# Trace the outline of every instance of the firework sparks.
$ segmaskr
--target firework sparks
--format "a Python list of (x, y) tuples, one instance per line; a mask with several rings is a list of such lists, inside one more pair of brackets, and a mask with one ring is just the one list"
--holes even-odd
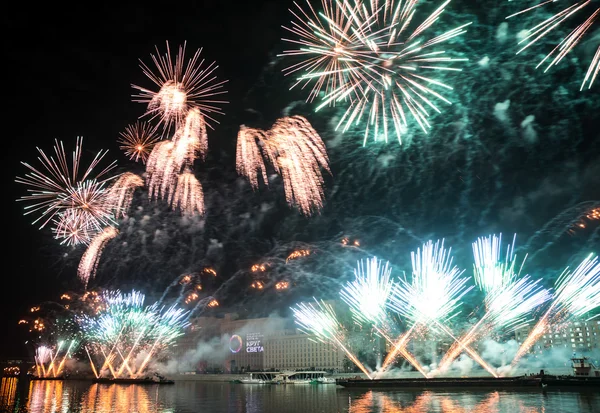
[(362, 260), (358, 262), (358, 266), (354, 270), (355, 279), (344, 286), (340, 293), (341, 298), (349, 305), (353, 315), (357, 322), (361, 323), (372, 323), (376, 325), (384, 322), (387, 316), (385, 309), (394, 284), (390, 279), (391, 273), (391, 268), (388, 261), (384, 265), (382, 261), (378, 261), (375, 256), (364, 263)]
[(459, 309), (461, 305), (461, 298), (474, 287), (466, 287), (468, 277), (461, 277), (464, 272), (452, 265), (451, 251), (444, 248), (443, 241), (434, 243), (430, 241), (420, 249), (411, 253), (412, 265), (412, 283), (402, 279), (394, 287), (388, 303), (391, 309), (415, 323), (435, 321), (444, 324), (459, 314)]
[(269, 265), (267, 264), (254, 264), (251, 268), (251, 272), (265, 272), (267, 269)]
[(141, 161), (145, 164), (154, 146), (159, 139), (159, 138), (156, 134), (156, 128), (145, 122), (136, 122), (134, 125), (128, 125), (125, 129), (125, 131), (120, 133), (120, 138), (118, 141), (120, 148), (130, 160), (132, 160), (136, 162)]
[(251, 285), (252, 288), (262, 290), (264, 287), (264, 285), (259, 281), (254, 281)]
[(90, 223), (83, 214), (78, 213), (75, 209), (67, 209), (56, 215), (53, 221), (53, 226), (52, 230), (54, 234), (55, 239), (60, 240), (61, 245), (65, 244), (69, 246), (84, 244), (88, 244), (97, 232), (96, 228), (90, 226)]
[(87, 286), (88, 282), (94, 275), (99, 262), (102, 251), (108, 241), (116, 237), (118, 233), (117, 229), (113, 227), (107, 227), (93, 239), (85, 252), (81, 258), (78, 268), (78, 278)]
[[(145, 296), (135, 290), (128, 294), (123, 294), (118, 291), (109, 291), (104, 293), (102, 299), (106, 304), (106, 308), (97, 315), (81, 317), (80, 322), (93, 352), (103, 360), (100, 368), (96, 369), (93, 359), (86, 347), (90, 361), (98, 378), (107, 367), (114, 378), (122, 377), (125, 372), (131, 377), (138, 377), (142, 375), (151, 358), (160, 351), (172, 345), (176, 338), (183, 334), (183, 330), (188, 324), (185, 318), (190, 313), (174, 306), (164, 310), (155, 303), (149, 306), (144, 306)], [(146, 354), (140, 362), (140, 354)]]
[(238, 152), (236, 156), (237, 170), (249, 179), (255, 189), (258, 184), (257, 174), (261, 173), (265, 183), (268, 185), (263, 157), (267, 158), (284, 181), (284, 188), (287, 202), (291, 206), (296, 206), (305, 215), (309, 216), (322, 208), (324, 195), (323, 188), (324, 181), (321, 172), (321, 167), (330, 173), (329, 162), (325, 146), (322, 140), (306, 119), (300, 116), (279, 118), (268, 132), (242, 127), (238, 135)]
[[(545, 73), (553, 66), (557, 65), (576, 47), (581, 43), (588, 33), (591, 33), (594, 26), (600, 19), (600, 7), (595, 6), (593, 1), (588, 0), (584, 1), (571, 1), (569, 6), (562, 9), (527, 31), (526, 35), (519, 43), (523, 47), (516, 53), (519, 54), (538, 42), (545, 38), (548, 34), (553, 32), (566, 21), (573, 16), (579, 16), (583, 15), (588, 16), (579, 25), (565, 36), (562, 41), (551, 50), (539, 63), (536, 68), (546, 64)], [(590, 90), (600, 70), (600, 45), (598, 45), (596, 50), (581, 86), (580, 91), (586, 87)], [(547, 5), (557, 1), (545, 1), (543, 2), (518, 12), (507, 17), (506, 20), (541, 7), (552, 7)]]
[(463, 350), (482, 335), (493, 329), (506, 329), (513, 330), (524, 325), (528, 320), (524, 317), (550, 299), (550, 292), (540, 286), (540, 280), (532, 281), (529, 276), (519, 277), (525, 261), (524, 259), (517, 273), (516, 266), (517, 258), (514, 253), (514, 248), (516, 237), (515, 233), (512, 244), (508, 244), (505, 260), (501, 258), (502, 237), (494, 235), (479, 239), (472, 244), (475, 262), (474, 269), (476, 283), (486, 294), (485, 303), (487, 311), (477, 324), (469, 330), (458, 342), (454, 343), (442, 359), (437, 368), (441, 371), (446, 371)]
[(146, 168), (150, 199), (168, 198), (173, 209), (180, 208), (184, 213), (191, 214), (197, 212), (203, 215), (204, 209), (202, 186), (191, 172), (193, 165), (198, 153), (203, 157), (207, 149), (207, 138), (203, 119), (198, 109), (193, 107), (188, 113), (184, 124), (177, 131), (172, 141), (165, 141), (158, 144), (150, 155)]
[(306, 249), (302, 249), (300, 250), (296, 250), (289, 254), (287, 258), (286, 259), (286, 263), (287, 263), (291, 260), (292, 260), (310, 255), (311, 253), (311, 251)]
[(316, 109), (340, 102), (350, 102), (338, 125), (345, 131), (364, 120), (366, 125), (363, 145), (367, 142), (371, 131), (375, 140), (388, 140), (388, 136), (394, 131), (399, 143), (408, 126), (407, 116), (411, 116), (426, 134), (430, 126), (428, 120), (431, 110), (441, 113), (433, 98), (450, 104), (451, 102), (434, 89), (453, 89), (438, 79), (430, 77), (442, 72), (461, 71), (451, 64), (468, 60), (448, 56), (444, 50), (436, 50), (434, 47), (466, 32), (467, 23), (437, 36), (427, 34), (451, 1), (445, 1), (418, 25), (415, 17), (420, 1), (405, 2), (390, 0), (380, 4), (377, 0), (365, 4), (357, 2), (353, 8), (348, 0), (334, 2), (323, 1), (324, 12), (318, 17), (311, 6), (312, 16), (302, 10), (303, 19), (300, 15), (294, 14), (301, 21), (288, 30), (299, 36), (300, 40), (290, 41), (299, 45), (299, 50), (287, 51), (286, 55), (300, 55), (306, 57), (305, 61), (289, 68), (290, 72), (302, 69), (305, 73), (298, 78), (298, 83), (307, 82), (316, 78), (316, 83), (308, 98), (312, 100), (325, 84), (327, 91), (322, 103)]
[(212, 268), (209, 267), (205, 268), (204, 267), (203, 271), (206, 275), (207, 274), (211, 275), (215, 277), (217, 276), (217, 272)]
[(384, 264), (374, 257), (365, 263), (361, 260), (354, 270), (355, 278), (352, 282), (348, 282), (340, 292), (341, 297), (350, 307), (353, 317), (359, 324), (368, 323), (372, 324), (379, 334), (385, 338), (394, 348), (388, 355), (382, 367), (384, 371), (390, 364), (398, 353), (404, 357), (420, 372), (426, 377), (421, 365), (416, 360), (405, 348), (407, 336), (397, 344), (379, 327), (386, 325), (387, 321), (386, 307), (394, 285), (391, 279), (391, 268), (388, 261)]
[(169, 201), (173, 210), (180, 209), (184, 215), (204, 214), (204, 199), (202, 187), (200, 183), (196, 178), (192, 172), (186, 172), (178, 176), (177, 185), (175, 191), (171, 193)]
[(149, 105), (145, 114), (153, 119), (158, 118), (167, 131), (171, 126), (179, 127), (191, 108), (195, 108), (199, 110), (203, 117), (212, 121), (218, 123), (211, 115), (223, 113), (218, 105), (229, 103), (218, 98), (227, 91), (222, 88), (227, 81), (218, 81), (214, 73), (218, 67), (214, 62), (204, 67), (204, 59), (200, 60), (201, 49), (197, 50), (190, 60), (185, 61), (185, 53), (186, 43), (178, 48), (174, 61), (167, 41), (167, 52), (163, 57), (156, 46), (156, 55), (151, 54), (151, 58), (157, 70), (156, 74), (140, 59), (140, 66), (144, 74), (159, 88), (158, 92), (136, 85), (131, 86), (140, 92), (134, 96), (133, 101)]
[(282, 52), (284, 56), (297, 56), (306, 59), (284, 69), (285, 76), (298, 72), (306, 73), (298, 79), (292, 88), (303, 82), (302, 89), (314, 79), (315, 83), (309, 94), (307, 101), (313, 101), (323, 89), (326, 94), (348, 86), (346, 73), (356, 71), (356, 55), (361, 53), (362, 47), (358, 33), (368, 26), (368, 21), (354, 30), (352, 15), (356, 15), (360, 6), (359, 2), (352, 8), (347, 1), (340, 1), (322, 0), (322, 12), (317, 13), (308, 0), (307, 6), (311, 12), (306, 11), (296, 3), (297, 11), (290, 10), (295, 19), (290, 27), (283, 27), (299, 39), (282, 39), (296, 48)]
[(136, 188), (142, 187), (144, 183), (143, 179), (139, 176), (129, 172), (123, 174), (111, 185), (105, 198), (105, 207), (108, 209), (113, 209), (116, 218), (121, 217), (119, 216), (125, 217), (131, 205), (133, 198), (133, 194)]
[(208, 307), (213, 308), (219, 306), (219, 304), (217, 300), (216, 299), (212, 299), (207, 305)]
[(588, 320), (597, 317), (588, 315), (600, 307), (600, 263), (597, 256), (590, 255), (582, 261), (580, 265), (572, 272), (567, 268), (563, 271), (557, 280), (554, 297), (551, 305), (538, 322), (518, 350), (511, 364), (513, 368), (518, 362), (530, 349), (552, 323), (558, 322), (559, 319), (574, 318), (589, 316)]
[(446, 326), (447, 322), (459, 314), (462, 297), (474, 287), (466, 285), (468, 278), (462, 277), (463, 271), (452, 265), (451, 251), (444, 248), (443, 241), (434, 243), (430, 241), (415, 253), (411, 253), (413, 272), (412, 282), (410, 283), (403, 279), (393, 288), (389, 303), (389, 307), (415, 324), (432, 324), (458, 342), (461, 348), (465, 351), (478, 363), (491, 374), (496, 377), (498, 376), (489, 365), (474, 351), (460, 342)]
[(289, 287), (289, 282), (285, 281), (280, 281), (275, 284), (275, 289), (277, 290), (281, 290), (288, 289)]
[(317, 339), (325, 343), (329, 342), (340, 347), (355, 364), (367, 377), (372, 378), (364, 366), (343, 343), (342, 326), (338, 320), (331, 306), (323, 302), (319, 302), (315, 299), (316, 307), (311, 303), (300, 303), (291, 308), (296, 322), (304, 331), (307, 334), (315, 335)]
[(239, 174), (246, 177), (249, 181), (253, 189), (258, 188), (258, 175), (262, 176), (263, 182), (268, 185), (266, 166), (257, 142), (266, 142), (268, 138), (268, 133), (262, 130), (247, 127), (242, 125), (238, 134), (236, 154), (236, 169)]
[[(37, 168), (28, 163), (22, 162), (30, 171), (22, 177), (16, 177), (15, 182), (28, 186), (28, 195), (22, 197), (18, 200), (29, 204), (25, 209), (25, 215), (32, 214), (41, 215), (32, 222), (36, 223), (42, 220), (41, 229), (58, 214), (66, 209), (73, 208), (83, 210), (92, 207), (103, 191), (104, 185), (112, 178), (106, 176), (116, 165), (116, 160), (96, 174), (95, 170), (109, 151), (99, 151), (84, 172), (80, 175), (83, 138), (78, 137), (70, 165), (62, 142), (55, 141), (54, 150), (55, 156), (48, 156), (42, 149), (36, 148), (40, 154), (39, 160), (43, 168)], [(88, 215), (105, 218), (104, 214), (92, 210)]]

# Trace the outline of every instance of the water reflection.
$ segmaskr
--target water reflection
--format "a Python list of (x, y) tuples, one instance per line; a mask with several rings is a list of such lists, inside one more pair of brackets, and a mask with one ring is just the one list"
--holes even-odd
[(1, 379), (0, 384), (0, 411), (6, 411), (15, 404), (15, 398), (17, 390), (18, 378), (16, 377), (6, 377)]
[(489, 391), (436, 391), (403, 390), (377, 391), (338, 388), (334, 386), (291, 385), (287, 386), (252, 385), (191, 381), (178, 382), (173, 386), (145, 385), (94, 384), (83, 381), (27, 381), (17, 382), (18, 378), (4, 378), (0, 386), (0, 411), (39, 413), (67, 412), (72, 413), (159, 413), (218, 412), (239, 413), (306, 412), (395, 413), (469, 413), (527, 413), (600, 412), (600, 396), (597, 392)]

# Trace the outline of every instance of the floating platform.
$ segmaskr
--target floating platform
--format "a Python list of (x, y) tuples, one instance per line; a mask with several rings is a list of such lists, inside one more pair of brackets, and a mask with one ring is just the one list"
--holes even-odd
[(31, 377), (31, 380), (35, 380), (58, 381), (56, 380), (60, 381), (65, 380), (65, 377), (60, 376), (58, 377), (38, 377), (35, 376)]
[(132, 378), (115, 379), (107, 378), (95, 378), (92, 383), (105, 384), (172, 384), (176, 383), (172, 380), (163, 379), (159, 380), (156, 380), (149, 378), (136, 379)]
[(421, 389), (436, 388), (480, 388), (495, 389), (508, 388), (515, 389), (550, 388), (557, 389), (567, 387), (580, 387), (584, 388), (595, 387), (600, 389), (600, 378), (594, 377), (556, 376), (521, 376), (517, 377), (504, 377), (500, 378), (486, 377), (481, 378), (477, 377), (465, 378), (434, 378), (428, 379), (424, 378), (410, 379), (382, 379), (378, 380), (356, 379), (338, 379), (335, 384), (349, 388), (417, 388)]

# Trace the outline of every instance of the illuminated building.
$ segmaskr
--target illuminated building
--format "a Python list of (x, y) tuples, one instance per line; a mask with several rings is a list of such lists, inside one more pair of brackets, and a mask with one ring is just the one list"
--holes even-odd
[[(531, 349), (532, 352), (541, 352), (547, 349), (556, 348), (567, 348), (578, 353), (596, 352), (600, 351), (600, 320), (592, 320), (588, 321), (574, 321), (558, 325), (555, 327), (550, 326), (550, 331), (546, 331), (545, 333)], [(533, 327), (534, 324), (515, 330), (515, 339), (520, 344), (524, 341)]]

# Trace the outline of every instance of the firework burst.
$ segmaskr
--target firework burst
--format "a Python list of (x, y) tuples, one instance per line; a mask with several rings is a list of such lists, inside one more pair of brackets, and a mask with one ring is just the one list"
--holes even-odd
[(416, 13), (421, 0), (406, 2), (390, 0), (381, 3), (377, 0), (365, 3), (357, 2), (354, 7), (346, 0), (334, 3), (323, 1), (324, 12), (318, 18), (311, 7), (312, 14), (317, 20), (302, 12), (307, 21), (295, 23), (291, 31), (300, 37), (298, 50), (288, 51), (288, 55), (304, 55), (307, 60), (287, 70), (292, 71), (303, 69), (305, 73), (299, 78), (298, 82), (317, 79), (309, 99), (314, 98), (323, 85), (327, 85), (327, 92), (317, 109), (340, 102), (347, 102), (347, 108), (338, 125), (346, 131), (354, 124), (365, 123), (364, 145), (372, 133), (374, 140), (388, 140), (389, 135), (394, 134), (401, 144), (401, 137), (407, 130), (409, 116), (414, 119), (426, 134), (430, 126), (428, 119), (433, 111), (440, 113), (436, 100), (451, 104), (449, 100), (436, 90), (453, 90), (449, 85), (434, 77), (444, 72), (461, 70), (452, 64), (468, 60), (449, 56), (436, 46), (465, 33), (468, 23), (438, 35), (433, 34), (432, 26), (437, 22), (450, 1), (445, 1), (427, 17), (417, 23)]
[(156, 128), (145, 122), (136, 122), (134, 125), (128, 125), (125, 129), (125, 131), (120, 133), (120, 138), (118, 141), (120, 148), (130, 160), (141, 161), (145, 164), (148, 158), (148, 157), (159, 138), (156, 134)]
[(517, 259), (514, 253), (514, 247), (517, 234), (513, 238), (513, 243), (508, 245), (505, 258), (501, 258), (502, 237), (494, 235), (480, 238), (472, 244), (475, 262), (474, 269), (476, 283), (486, 294), (485, 302), (486, 312), (479, 322), (468, 331), (458, 342), (454, 343), (442, 359), (437, 368), (441, 371), (446, 371), (463, 350), (482, 335), (487, 334), (493, 329), (504, 329), (510, 331), (525, 325), (527, 321), (526, 317), (534, 310), (550, 299), (551, 295), (549, 291), (541, 287), (540, 280), (532, 281), (528, 275), (520, 276), (525, 259), (517, 272), (515, 268)]
[(218, 98), (227, 91), (222, 89), (226, 81), (218, 81), (214, 73), (218, 66), (213, 62), (206, 66), (200, 56), (202, 49), (198, 49), (189, 61), (185, 62), (185, 53), (186, 43), (179, 48), (174, 60), (167, 41), (167, 53), (162, 56), (156, 46), (156, 55), (150, 54), (157, 71), (155, 74), (144, 62), (140, 60), (140, 66), (143, 72), (160, 90), (155, 91), (136, 85), (131, 86), (140, 92), (134, 96), (133, 101), (149, 105), (145, 114), (153, 119), (158, 118), (167, 131), (171, 126), (179, 127), (187, 115), (190, 109), (195, 108), (208, 120), (218, 123), (211, 115), (223, 114), (219, 106), (228, 102)]
[[(561, 8), (548, 18), (541, 21), (532, 28), (527, 30), (525, 37), (518, 43), (523, 47), (516, 53), (519, 54), (545, 38), (549, 34), (559, 30), (559, 27), (566, 25), (565, 21), (573, 21), (575, 16), (584, 17), (576, 27), (563, 38), (561, 42), (557, 45), (540, 61), (536, 67), (546, 66), (544, 72), (557, 65), (576, 47), (583, 42), (587, 35), (593, 32), (593, 27), (597, 27), (600, 20), (600, 8), (597, 3), (591, 0), (583, 1), (567, 1), (568, 6), (564, 7), (564, 2), (553, 7)], [(600, 44), (593, 46), (596, 50), (580, 88), (581, 91), (586, 87), (590, 90), (600, 70)], [(510, 15), (507, 19), (541, 8), (551, 8), (550, 4), (558, 3), (557, 1), (547, 0)]]
[(324, 195), (323, 188), (324, 181), (321, 172), (321, 167), (330, 173), (329, 161), (324, 143), (320, 137), (305, 118), (300, 116), (279, 118), (268, 132), (242, 127), (238, 135), (237, 171), (249, 179), (254, 189), (258, 184), (257, 174), (261, 174), (265, 183), (269, 185), (266, 179), (266, 169), (263, 156), (267, 158), (284, 181), (284, 188), (287, 202), (291, 206), (295, 206), (305, 215), (309, 216), (322, 208)]
[[(183, 329), (189, 324), (186, 320), (188, 312), (174, 306), (164, 309), (155, 304), (148, 306), (144, 306), (145, 296), (135, 290), (128, 294), (123, 294), (118, 291), (105, 292), (102, 299), (107, 305), (98, 315), (81, 317), (79, 321), (85, 334), (87, 342), (92, 351), (102, 362), (98, 370), (87, 347), (86, 348), (92, 367), (97, 376), (104, 375), (107, 369), (114, 378), (126, 376), (137, 377), (142, 374), (153, 356), (170, 346), (177, 338), (183, 334)], [(137, 357), (145, 353), (144, 358)]]
[[(303, 84), (302, 88), (306, 87), (311, 81), (315, 82), (309, 94), (307, 101), (313, 101), (323, 91), (328, 94), (348, 86), (347, 76), (351, 76), (356, 70), (356, 53), (360, 53), (362, 47), (359, 36), (355, 34), (352, 15), (356, 15), (360, 2), (352, 7), (345, 1), (321, 0), (322, 6), (322, 12), (317, 13), (309, 1), (306, 2), (309, 13), (295, 3), (297, 10), (290, 10), (294, 18), (291, 27), (283, 27), (298, 39), (282, 39), (295, 48), (283, 52), (283, 56), (298, 57), (306, 59), (284, 69), (284, 73), (288, 75), (299, 72), (304, 74), (300, 76), (292, 87)], [(360, 26), (358, 32), (365, 28)]]
[(30, 204), (25, 207), (25, 215), (32, 214), (40, 214), (32, 223), (42, 222), (41, 229), (58, 214), (66, 209), (76, 208), (89, 217), (97, 217), (101, 222), (96, 226), (101, 227), (108, 220), (105, 214), (94, 208), (99, 205), (99, 200), (106, 184), (112, 177), (107, 176), (110, 171), (116, 167), (116, 160), (96, 174), (95, 170), (109, 151), (99, 151), (82, 174), (81, 161), (83, 138), (78, 137), (70, 163), (62, 142), (55, 141), (54, 150), (55, 156), (48, 156), (42, 149), (37, 148), (40, 155), (38, 159), (43, 167), (37, 168), (28, 163), (22, 162), (30, 171), (22, 177), (16, 177), (16, 182), (27, 186), (28, 195), (22, 197), (18, 200)]

